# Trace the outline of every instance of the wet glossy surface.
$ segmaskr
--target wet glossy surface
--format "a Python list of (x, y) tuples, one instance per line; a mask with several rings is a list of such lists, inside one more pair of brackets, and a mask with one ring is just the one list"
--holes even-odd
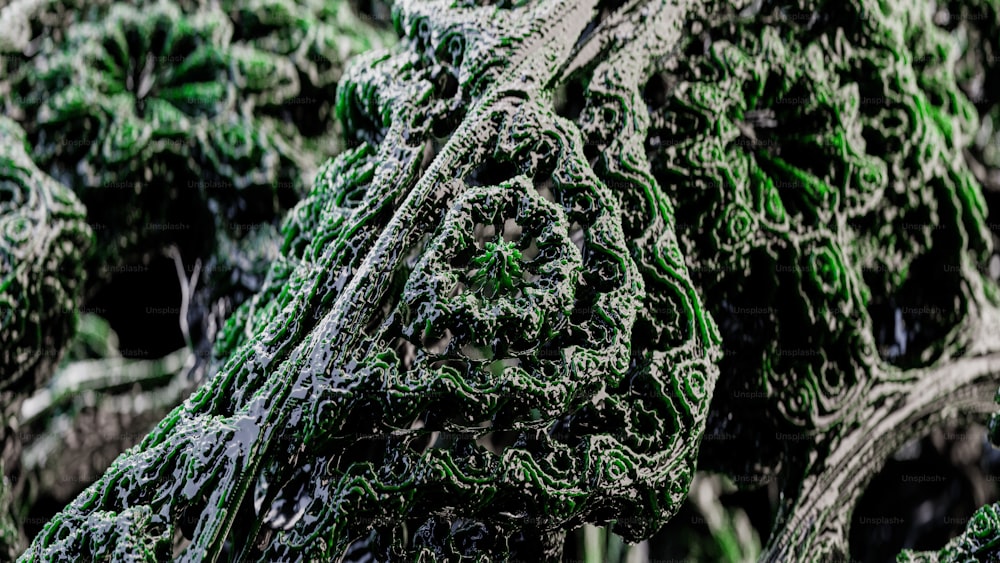
[[(962, 155), (979, 129), (976, 108), (960, 92), (953, 64), (960, 48), (917, 1), (813, 3), (802, 13), (780, 3), (698, 3), (681, 1), (603, 6), (594, 2), (470, 3), (400, 1), (392, 15), (400, 43), (356, 57), (339, 80), (335, 104), (345, 150), (321, 166), (310, 189), (287, 214), (260, 289), (229, 317), (215, 341), (207, 382), (47, 525), (21, 561), (129, 556), (147, 560), (335, 560), (349, 550), (383, 560), (559, 560), (566, 531), (587, 523), (609, 524), (628, 541), (646, 539), (679, 509), (696, 467), (724, 472), (744, 484), (779, 473), (785, 498), (765, 560), (843, 557), (850, 509), (885, 456), (930, 425), (990, 411), (998, 364), (990, 353), (1000, 349), (996, 286), (978, 267), (993, 253), (980, 184)], [(214, 91), (217, 80), (191, 83), (207, 106), (166, 109), (174, 93), (155, 67), (89, 91), (84, 106), (97, 107), (125, 91), (139, 124), (114, 119), (100, 138), (126, 161), (151, 145), (144, 119), (160, 124), (224, 114), (224, 101), (242, 95), (265, 107), (292, 90), (288, 60), (252, 50), (270, 41), (237, 36), (238, 49), (214, 36), (229, 20), (211, 10), (175, 24), (166, 4), (150, 11), (115, 10), (115, 22), (94, 27), (93, 51), (65, 55), (100, 66), (127, 56), (116, 30), (133, 29), (141, 48), (167, 31), (206, 45), (189, 68), (208, 77), (235, 70), (250, 93)], [(283, 154), (259, 120), (195, 137), (234, 153), (208, 167), (236, 187), (281, 179)], [(987, 506), (943, 559), (992, 548), (997, 519)], [(72, 116), (78, 88), (68, 88), (47, 104)], [(555, 102), (570, 87), (582, 93), (575, 100)], [(700, 442), (705, 432), (740, 438)]]

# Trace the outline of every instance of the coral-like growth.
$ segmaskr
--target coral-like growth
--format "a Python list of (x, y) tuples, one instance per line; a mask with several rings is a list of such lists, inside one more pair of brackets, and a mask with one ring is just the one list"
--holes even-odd
[[(506, 2), (399, 1), (392, 12), (398, 45), (358, 55), (341, 75), (340, 17), (321, 3), (183, 1), (111, 8), (43, 47), (13, 86), (41, 167), (87, 196), (124, 181), (136, 203), (160, 199), (215, 212), (213, 258), (266, 276), (214, 334), (205, 383), (44, 528), (21, 560), (132, 558), (188, 560), (403, 560), (560, 560), (566, 533), (585, 524), (607, 525), (628, 542), (648, 538), (679, 510), (697, 469), (724, 473), (745, 487), (776, 477), (782, 486), (779, 511), (764, 560), (843, 559), (851, 512), (867, 483), (892, 451), (937, 423), (981, 418), (992, 411), (1000, 364), (1000, 293), (984, 265), (994, 258), (982, 188), (993, 165), (982, 139), (992, 106), (969, 100), (969, 72), (996, 80), (987, 39), (972, 50), (957, 37), (997, 29), (996, 21), (948, 28), (923, 0), (599, 3), (593, 0)], [(900, 558), (953, 559), (996, 552), (996, 508), (988, 505), (941, 555), (905, 553)], [(169, 221), (180, 209), (151, 208), (123, 222), (127, 245), (104, 255), (107, 262), (170, 241), (141, 233), (138, 221)], [(328, 136), (347, 148), (320, 166), (311, 185), (299, 180)], [(274, 225), (287, 209), (279, 231), (218, 235), (234, 224)], [(189, 195), (171, 189), (182, 178), (198, 185)], [(321, 124), (332, 107), (340, 129)]]

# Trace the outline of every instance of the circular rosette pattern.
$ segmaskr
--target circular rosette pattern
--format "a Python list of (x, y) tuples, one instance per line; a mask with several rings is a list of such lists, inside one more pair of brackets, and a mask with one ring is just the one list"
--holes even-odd
[[(311, 158), (296, 154), (294, 134), (277, 133), (271, 116), (257, 116), (258, 105), (286, 100), (298, 92), (298, 78), (290, 63), (271, 53), (233, 42), (234, 24), (222, 10), (209, 8), (187, 13), (168, 1), (141, 7), (116, 5), (102, 18), (75, 26), (63, 42), (47, 42), (30, 66), (26, 64), (14, 79), (29, 137), (34, 142), (36, 159), (73, 188), (117, 187), (140, 188), (152, 183), (183, 185), (186, 180), (223, 180), (243, 189), (243, 177), (266, 185), (277, 181), (298, 182), (298, 170)], [(277, 163), (283, 164), (281, 178), (273, 170)]]
[[(171, 2), (161, 1), (138, 6), (118, 5), (97, 11), (58, 39), (42, 42), (38, 54), (22, 66), (12, 82), (21, 105), (18, 109), (39, 167), (75, 190), (88, 209), (91, 222), (102, 226), (94, 270), (133, 260), (168, 244), (178, 244), (188, 256), (207, 237), (242, 239), (243, 227), (273, 222), (282, 211), (293, 206), (316, 157), (301, 149), (296, 133), (281, 130), (274, 118), (257, 111), (265, 93), (283, 101), (298, 91), (298, 78), (290, 63), (275, 55), (233, 42), (234, 22), (217, 6), (186, 10)], [(162, 225), (183, 224), (181, 229), (160, 230)]]
[(93, 169), (148, 155), (153, 148), (170, 149), (157, 144), (171, 139), (183, 146), (197, 117), (213, 117), (234, 109), (235, 93), (227, 50), (233, 25), (219, 12), (204, 12), (186, 18), (174, 4), (160, 3), (142, 9), (121, 5), (114, 6), (102, 21), (85, 23), (73, 28), (59, 50), (53, 45), (38, 56), (38, 66), (24, 66), (15, 80), (26, 112), (37, 111), (37, 154), (41, 159), (79, 157)]
[(575, 290), (582, 264), (580, 251), (570, 238), (565, 217), (560, 208), (542, 198), (525, 179), (516, 179), (500, 186), (470, 189), (457, 200), (408, 281), (403, 297), (412, 317), (403, 329), (403, 335), (414, 341), (436, 342), (448, 336), (449, 341), (442, 352), (450, 352), (468, 345), (482, 349), (489, 358), (525, 354), (542, 345), (566, 326), (574, 303)]

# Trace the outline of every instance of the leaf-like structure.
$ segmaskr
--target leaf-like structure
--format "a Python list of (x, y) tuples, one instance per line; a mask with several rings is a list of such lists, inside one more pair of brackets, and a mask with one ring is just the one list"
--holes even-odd
[(992, 410), (995, 361), (955, 360), (996, 350), (996, 290), (984, 267), (993, 252), (980, 185), (962, 154), (980, 127), (976, 109), (961, 91), (954, 72), (961, 45), (935, 24), (932, 8), (924, 2), (764, 3), (750, 11), (717, 14), (699, 23), (704, 40), (691, 40), (673, 59), (663, 60), (647, 86), (653, 125), (645, 145), (655, 155), (653, 173), (677, 204), (680, 236), (697, 285), (723, 336), (724, 360), (706, 436), (699, 467), (728, 473), (747, 489), (778, 476), (785, 496), (764, 560), (835, 559), (846, 556), (846, 537), (852, 509), (868, 480), (895, 449), (943, 420), (976, 418)]

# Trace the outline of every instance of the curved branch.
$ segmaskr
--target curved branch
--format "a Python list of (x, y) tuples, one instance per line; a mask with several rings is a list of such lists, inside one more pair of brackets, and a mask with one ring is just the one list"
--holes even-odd
[(855, 410), (868, 416), (864, 419), (856, 421), (846, 432), (823, 441), (792, 505), (780, 513), (774, 525), (775, 532), (761, 557), (760, 561), (785, 561), (817, 558), (826, 560), (847, 557), (846, 538), (851, 515), (867, 484), (882, 467), (887, 457), (908, 441), (922, 436), (932, 427), (948, 422), (965, 422), (983, 418), (997, 409), (993, 399), (1000, 381), (1000, 351), (985, 355), (961, 359), (915, 373), (910, 383), (905, 385), (892, 381), (880, 381), (866, 399), (867, 407)]

